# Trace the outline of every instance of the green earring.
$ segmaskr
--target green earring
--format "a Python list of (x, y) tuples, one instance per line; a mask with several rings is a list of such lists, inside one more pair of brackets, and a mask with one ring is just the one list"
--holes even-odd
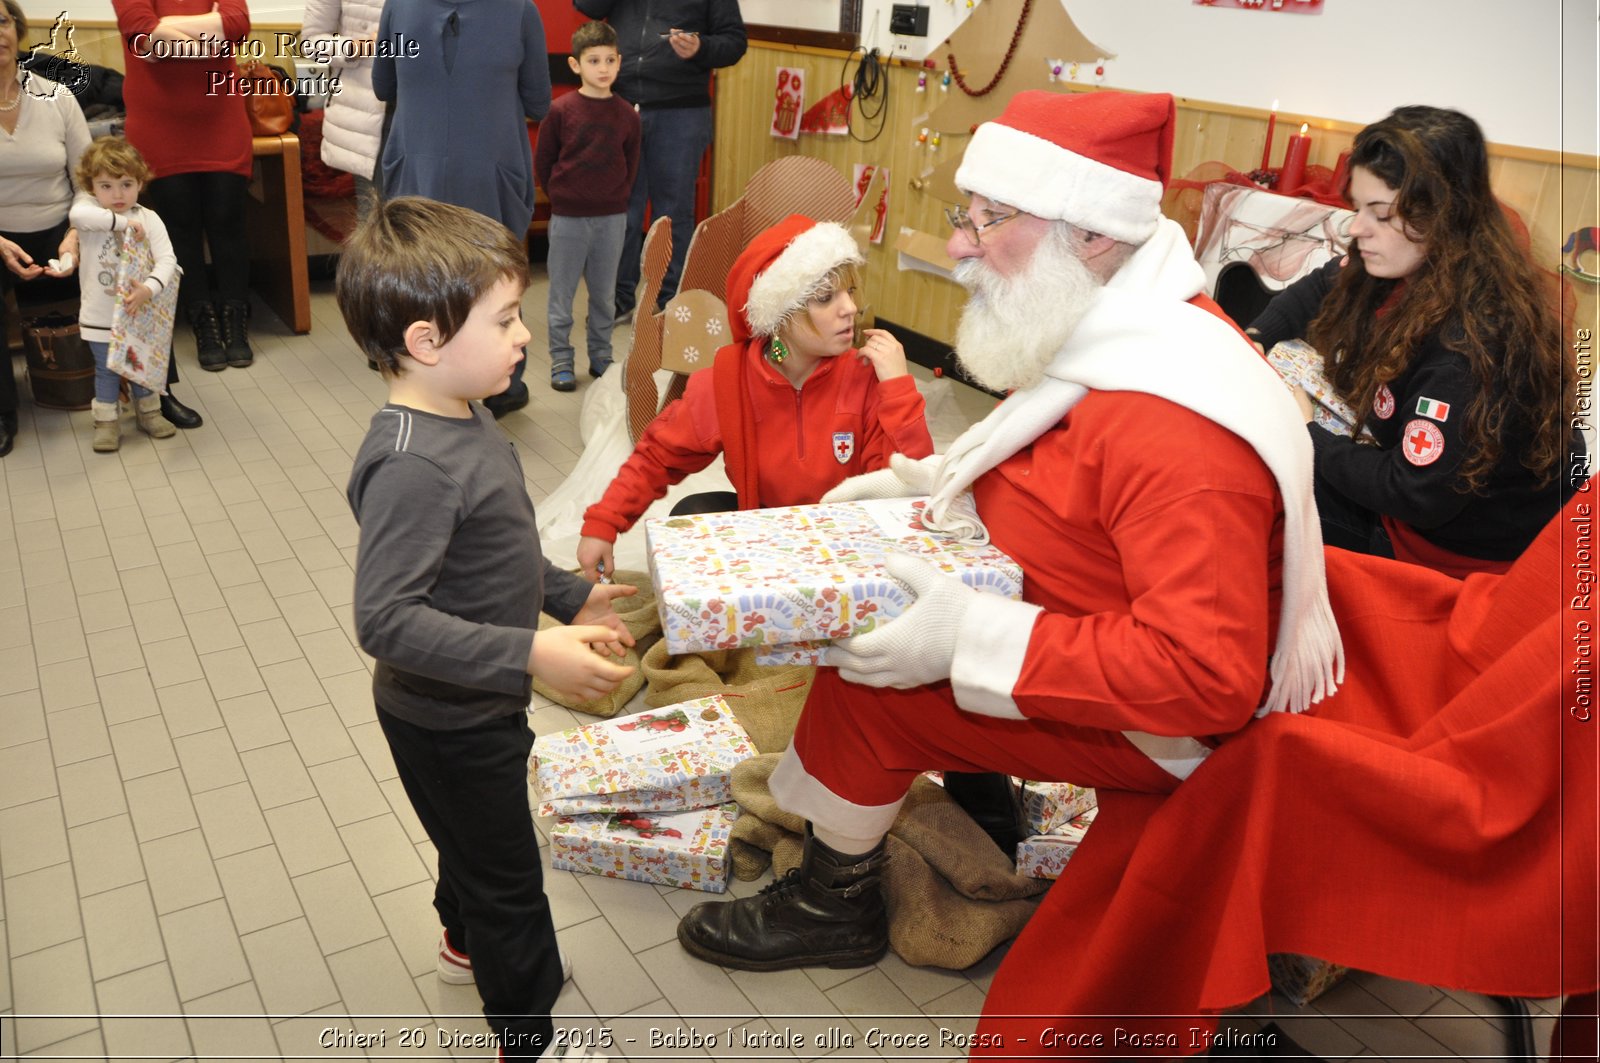
[(766, 355), (769, 361), (775, 365), (781, 365), (786, 359), (790, 353), (786, 344), (778, 336), (772, 336)]

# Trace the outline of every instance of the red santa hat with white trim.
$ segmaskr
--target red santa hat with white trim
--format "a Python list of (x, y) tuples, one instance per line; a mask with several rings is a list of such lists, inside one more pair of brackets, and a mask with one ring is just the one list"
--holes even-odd
[(764, 230), (742, 251), (731, 268), (726, 289), (728, 307), (734, 312), (729, 325), (735, 342), (743, 342), (754, 336), (772, 336), (790, 313), (820, 293), (833, 271), (844, 265), (859, 265), (866, 260), (852, 237), (842, 225), (793, 214)]
[(1062, 220), (1127, 243), (1141, 244), (1154, 234), (1161, 216), (1160, 203), (1170, 172), (1176, 107), (1172, 95), (1107, 92), (1064, 94), (1039, 90), (1017, 93), (998, 119), (978, 126), (954, 179), (961, 190), (1045, 219)]

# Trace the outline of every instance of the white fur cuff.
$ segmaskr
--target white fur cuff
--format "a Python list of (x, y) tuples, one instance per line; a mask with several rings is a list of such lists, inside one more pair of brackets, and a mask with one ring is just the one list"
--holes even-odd
[(897, 816), (904, 799), (883, 805), (873, 806), (858, 805), (835, 793), (809, 772), (791, 743), (769, 779), (770, 792), (783, 809), (803, 817), (824, 828), (850, 837), (871, 838), (886, 834)]
[(961, 620), (951, 672), (952, 688), (957, 705), (964, 710), (997, 718), (1024, 719), (1011, 693), (1020, 677), (1034, 624), (1043, 611), (1039, 606), (1004, 598), (996, 594), (981, 593), (976, 596)]

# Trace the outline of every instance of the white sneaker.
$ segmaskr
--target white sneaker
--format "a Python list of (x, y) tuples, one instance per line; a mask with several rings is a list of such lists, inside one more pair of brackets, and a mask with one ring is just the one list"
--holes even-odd
[[(442, 931), (440, 941), (436, 971), (439, 979), (449, 984), (458, 985), (474, 984), (475, 980), (470, 957), (453, 947), (446, 932)], [(571, 961), (558, 944), (558, 950), (563, 978), (563, 982), (569, 981), (572, 973)]]

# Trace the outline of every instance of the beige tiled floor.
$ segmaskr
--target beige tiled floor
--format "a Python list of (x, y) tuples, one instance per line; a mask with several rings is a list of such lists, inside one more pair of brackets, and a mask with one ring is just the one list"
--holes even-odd
[[(258, 318), (256, 366), (212, 375), (198, 370), (184, 339), (181, 396), (205, 414), (207, 426), (157, 443), (131, 431), (119, 455), (90, 452), (88, 416), (23, 407), (21, 439), (0, 465), (0, 1002), (4, 1055), (183, 1059), (362, 1056), (318, 1044), (328, 1028), (388, 1036), (371, 1057), (424, 1055), (399, 1043), (402, 1030), (423, 1027), (437, 1055), (437, 1029), (484, 1032), (475, 991), (435, 979), (431, 847), (405, 800), (367, 697), (368, 662), (354, 645), (349, 609), (356, 530), (343, 498), (350, 459), (385, 392), (349, 343), (325, 284), (314, 297), (315, 331), (291, 337), (267, 314)], [(910, 968), (892, 955), (871, 970), (733, 974), (689, 960), (674, 940), (675, 921), (699, 894), (558, 872), (547, 880), (557, 924), (577, 971), (557, 1007), (577, 1025), (611, 1027), (629, 1057), (877, 1057), (860, 1046), (865, 1028), (970, 1031), (1001, 953), (964, 972)], [(1273, 996), (1252, 1003), (1239, 1027), (1274, 1018), (1310, 1050), (1328, 1056), (1484, 1057), (1505, 1051), (1481, 1000), (1358, 975), (1303, 1012)], [(517, 443), (535, 500), (556, 487), (577, 462), (579, 399), (544, 389), (542, 283), (525, 300), (532, 332), (532, 406), (503, 423)], [(726, 1030), (851, 1035), (856, 1048), (729, 1049)], [(716, 1048), (650, 1049), (651, 1029), (719, 1035)], [(537, 731), (571, 724), (568, 711), (537, 705)]]

